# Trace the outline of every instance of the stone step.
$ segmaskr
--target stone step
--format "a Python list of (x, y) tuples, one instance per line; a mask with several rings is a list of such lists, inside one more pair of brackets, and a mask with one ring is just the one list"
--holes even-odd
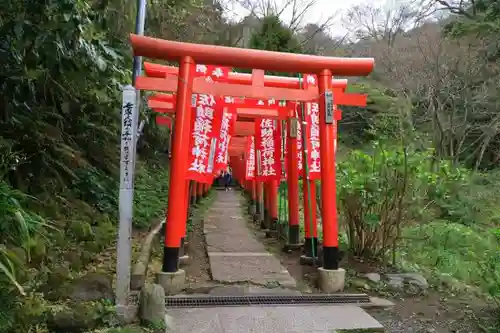
[(271, 255), (266, 255), (251, 253), (229, 254), (217, 252), (208, 252), (210, 266), (213, 279), (216, 281), (225, 283), (248, 282), (261, 285), (269, 285), (274, 284), (288, 288), (296, 288), (296, 282), (290, 275), (277, 258)]
[(171, 319), (172, 326), (167, 332), (176, 333), (192, 332), (197, 333), (233, 333), (242, 332), (265, 333), (331, 333), (337, 330), (354, 330), (367, 329), (384, 331), (382, 325), (362, 309), (356, 306), (341, 306), (337, 305), (327, 306), (285, 306), (257, 306), (169, 309), (166, 310)]

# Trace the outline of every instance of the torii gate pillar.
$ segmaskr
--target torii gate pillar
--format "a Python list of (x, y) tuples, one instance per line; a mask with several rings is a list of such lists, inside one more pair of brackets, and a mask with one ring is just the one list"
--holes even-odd
[(299, 175), (297, 155), (298, 157), (297, 137), (298, 133), (297, 129), (299, 125), (297, 119), (291, 118), (287, 120), (288, 126), (286, 142), (289, 154), (287, 161), (288, 165), (288, 175), (287, 179), (288, 193), (288, 216), (289, 230), (287, 243), (285, 247), (285, 251), (300, 249), (299, 211), (299, 181), (298, 183)]
[(256, 192), (256, 212), (254, 216), (254, 222), (255, 222), (263, 229), (264, 229), (263, 225), (264, 213), (264, 208), (263, 187), (263, 182), (255, 180)]
[(256, 181), (254, 180), (250, 180), (251, 201), (250, 212), (249, 212), (252, 216), (256, 213), (257, 209), (256, 208), (257, 204), (257, 200)]
[(269, 237), (275, 236), (279, 233), (277, 229), (278, 225), (278, 190), (279, 180), (271, 180), (265, 184), (267, 188), (266, 189), (266, 198), (265, 198), (267, 205), (267, 220), (265, 221), (266, 229), (266, 237), (271, 238)]
[(264, 205), (262, 206), (264, 207), (263, 214), (263, 220), (261, 224), (261, 229), (265, 230), (269, 230), (269, 224), (270, 226), (269, 219), (269, 197), (270, 193), (269, 188), (269, 182), (262, 182), (263, 186), (263, 201)]
[(190, 184), (190, 201), (191, 205), (192, 205), (196, 204), (197, 190), (197, 185), (196, 181), (191, 181)]
[(203, 196), (204, 188), (204, 184), (198, 182), (196, 184), (197, 190), (196, 203), (199, 204)]
[(318, 275), (320, 288), (325, 292), (334, 292), (343, 290), (345, 281), (345, 270), (339, 269), (338, 230), (337, 203), (336, 196), (336, 176), (335, 153), (335, 146), (336, 132), (334, 116), (333, 101), (329, 100), (329, 106), (326, 99), (325, 92), (331, 89), (331, 82), (332, 72), (329, 70), (320, 71), (318, 83), (320, 99), (319, 103), (320, 119), (320, 146), (321, 168), (321, 193), (323, 201), (327, 204), (322, 205), (323, 243), (323, 267), (319, 268)]
[[(187, 209), (179, 209), (179, 207), (183, 207), (187, 198), (187, 181), (184, 180), (186, 172), (189, 142), (191, 115), (191, 104), (192, 86), (194, 78), (194, 72), (191, 70), (195, 61), (189, 56), (184, 56), (179, 62), (179, 75), (177, 95), (177, 113), (175, 119), (175, 129), (172, 145), (172, 154), (169, 183), (169, 191), (166, 221), (164, 251), (162, 270), (158, 277), (159, 283), (164, 286), (168, 286), (170, 290), (164, 290), (168, 293), (177, 293), (178, 289), (182, 289), (185, 278), (185, 272), (179, 269), (179, 258), (181, 243), (181, 239), (184, 235), (184, 229), (187, 218)], [(174, 279), (179, 283), (172, 283)]]
[(184, 265), (188, 262), (187, 261), (189, 258), (185, 250), (185, 246), (187, 235), (187, 221), (190, 215), (190, 181), (186, 179), (186, 191), (184, 203), (184, 208), (186, 211), (186, 219), (184, 224), (183, 222), (183, 229), (180, 246), (179, 251), (179, 265)]

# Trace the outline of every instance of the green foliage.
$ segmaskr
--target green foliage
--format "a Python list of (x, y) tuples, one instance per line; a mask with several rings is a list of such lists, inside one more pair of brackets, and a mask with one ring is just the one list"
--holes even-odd
[(202, 219), (204, 214), (210, 207), (213, 203), (215, 199), (215, 195), (214, 195), (213, 191), (209, 191), (207, 195), (207, 197), (201, 199), (201, 200), (198, 204), (192, 205), (190, 206), (189, 215), (187, 223), (187, 232), (188, 236), (189, 234), (193, 229), (193, 222), (194, 224), (196, 219)]
[(69, 180), (78, 178), (73, 171), (76, 166), (84, 166), (91, 163), (108, 171), (116, 169), (116, 159), (115, 146), (117, 141), (119, 125), (119, 115), (116, 111), (116, 103), (120, 95), (120, 82), (125, 82), (126, 72), (120, 66), (122, 59), (114, 45), (109, 44), (106, 34), (98, 30), (100, 23), (100, 12), (84, 1), (71, 0), (32, 3), (25, 7), (18, 1), (10, 0), (3, 4), (0, 33), (3, 37), (0, 43), (0, 59), (3, 69), (0, 75), (3, 93), (0, 129), (3, 139), (11, 143), (11, 149), (21, 157), (21, 163), (8, 175), (16, 187), (29, 188), (33, 191), (54, 190), (66, 186)]
[(70, 224), (70, 231), (77, 241), (92, 241), (94, 237), (94, 233), (92, 227), (89, 223), (85, 222), (75, 222)]
[[(489, 235), (483, 231), (475, 227), (470, 227), (444, 220), (436, 220), (427, 224), (411, 227), (405, 230), (405, 236), (408, 239), (398, 254), (403, 261), (415, 263), (417, 269), (423, 269), (427, 270), (432, 269), (433, 273), (445, 276), (450, 276), (464, 283), (478, 286), (483, 284), (483, 273), (478, 268), (472, 269), (477, 264), (485, 264), (490, 259), (490, 255), (484, 255), (491, 249), (494, 244), (494, 239)], [(413, 241), (416, 239), (420, 241)]]
[(485, 174), (472, 174), (469, 170), (455, 166), (449, 161), (436, 159), (433, 149), (417, 150), (409, 147), (405, 149), (376, 142), (366, 151), (352, 150), (338, 166), (338, 198), (341, 215), (345, 226), (349, 251), (357, 255), (385, 257), (392, 251), (392, 261), (406, 269), (427, 273), (448, 288), (463, 290), (473, 288), (482, 293), (487, 293), (500, 307), (500, 262), (498, 206), (500, 202), (497, 192), (500, 177), (495, 171)]
[[(3, 181), (0, 181), (0, 214), (3, 218), (0, 222), (0, 232), (3, 236), (0, 245), (0, 274), (0, 289), (11, 290), (5, 285), (8, 282), (17, 289), (20, 294), (25, 294), (24, 289), (17, 280), (16, 276), (16, 272), (19, 267), (24, 264), (24, 260), (30, 260), (32, 240), (38, 233), (44, 232), (44, 228), (49, 226), (47, 222), (39, 216), (23, 208), (28, 198), (22, 193), (13, 189)], [(20, 252), (13, 251), (14, 248), (20, 249)], [(23, 254), (24, 259), (18, 255)]]
[[(8, 0), (0, 4), (0, 60), (1, 64), (0, 83), (2, 90), (0, 114), (0, 231), (0, 332), (28, 332), (44, 319), (30, 312), (44, 306), (29, 305), (43, 300), (42, 296), (31, 294), (51, 273), (52, 265), (57, 265), (68, 256), (71, 268), (82, 268), (96, 258), (96, 253), (110, 246), (116, 238), (118, 151), (121, 124), (119, 109), (121, 98), (121, 85), (130, 80), (131, 58), (126, 37), (134, 23), (133, 17), (127, 24), (123, 20), (132, 1), (126, 3), (114, 1), (100, 3), (77, 0), (61, 0), (44, 2)], [(167, 200), (159, 200), (155, 206), (144, 208), (156, 197), (150, 191), (159, 186), (163, 193), (168, 193), (161, 184), (168, 184), (168, 177), (150, 182), (147, 194), (138, 190), (137, 207), (142, 225), (150, 222), (150, 212), (155, 208), (160, 213)], [(164, 149), (166, 133), (153, 123), (146, 130), (141, 142), (141, 152), (145, 155), (158, 148)], [(146, 166), (138, 175), (139, 188), (149, 170)], [(53, 231), (48, 221), (54, 221), (62, 230)], [(117, 12), (120, 20), (113, 19)]]
[(461, 291), (475, 289), (481, 293), (486, 293), (500, 308), (500, 249), (498, 245), (498, 228), (489, 229), (478, 226), (467, 226), (445, 220), (436, 220), (427, 224), (411, 227), (404, 230), (404, 237), (397, 254), (399, 263), (406, 269), (421, 271), (425, 272), (447, 287)]
[(402, 150), (387, 150), (375, 143), (373, 155), (357, 150), (352, 151), (344, 162), (339, 163), (338, 182), (340, 186), (338, 193), (338, 198), (343, 214), (347, 229), (350, 250), (356, 255), (373, 256), (380, 256), (391, 246), (396, 236), (397, 228), (401, 222), (406, 206), (403, 200), (407, 195), (407, 186), (409, 179), (407, 156)]
[[(261, 28), (251, 36), (250, 43), (250, 48), (256, 49), (292, 53), (301, 53), (302, 49), (299, 41), (296, 36), (294, 36), (292, 31), (283, 25), (278, 16), (274, 15), (270, 15), (263, 18)], [(291, 75), (288, 73), (268, 72), (272, 75)]]
[(373, 140), (384, 138), (395, 138), (398, 133), (396, 129), (399, 127), (401, 109), (403, 108), (397, 97), (395, 97), (392, 91), (372, 82), (366, 82), (362, 81), (348, 86), (348, 93), (367, 94), (367, 106), (362, 108), (358, 107), (346, 106), (342, 106), (343, 118), (339, 125), (341, 129), (339, 132), (339, 138), (342, 143), (348, 146), (354, 147), (362, 145)]
[[(0, 241), (0, 332), (26, 331), (44, 321), (44, 300), (40, 295), (32, 293), (36, 285), (43, 283), (44, 272), (48, 272), (49, 282), (56, 278), (57, 272), (51, 272), (49, 267), (45, 266), (48, 259), (59, 262), (61, 258), (49, 258), (43, 259), (36, 266), (40, 271), (34, 275), (26, 276), (27, 267), (33, 263), (38, 252), (44, 258), (49, 250), (56, 251), (62, 256), (71, 248), (70, 268), (79, 270), (98, 258), (98, 253), (113, 245), (117, 230), (115, 217), (111, 220), (107, 214), (98, 212), (97, 205), (90, 218), (77, 209), (64, 234), (52, 231), (49, 239), (47, 232), (50, 225), (42, 218), (23, 208), (33, 199), (13, 189), (4, 182), (0, 182), (0, 212), (4, 218), (0, 224), (0, 233), (10, 236)], [(153, 218), (162, 214), (167, 202), (168, 190), (168, 169), (164, 160), (157, 157), (151, 159), (148, 164), (139, 161), (136, 182), (135, 227), (148, 227)], [(103, 189), (97, 184), (82, 182), (91, 188), (103, 190), (101, 198), (111, 197), (116, 190), (112, 189)], [(98, 313), (108, 324), (113, 318), (105, 306)], [(97, 191), (87, 191), (82, 187), (84, 193), (102, 193)], [(51, 283), (59, 287), (60, 282)], [(118, 211), (115, 204), (112, 211)]]
[(274, 15), (266, 16), (262, 21), (262, 25), (259, 31), (252, 35), (250, 41), (250, 48), (263, 50), (284, 52), (295, 53), (299, 53), (301, 50), (300, 43), (293, 34), (291, 30), (285, 27), (280, 20), (278, 16)]
[[(27, 312), (35, 308), (29, 306), (30, 301), (39, 299), (26, 291), (26, 287), (21, 280), (22, 270), (36, 253), (33, 250), (34, 239), (44, 234), (46, 229), (50, 224), (39, 216), (23, 208), (29, 199), (28, 197), (20, 192), (15, 190), (3, 181), (0, 181), (0, 214), (2, 218), (0, 221), (0, 234), (3, 236), (0, 242), (0, 332), (8, 331), (20, 322), (29, 325), (29, 319), (15, 315), (22, 309)], [(25, 297), (19, 302), (21, 295)], [(4, 311), (4, 309), (9, 309), (9, 311)]]
[[(0, 332), (25, 332), (35, 331), (39, 328), (44, 326), (38, 324), (45, 319), (45, 312), (47, 303), (40, 294), (32, 293), (28, 293), (24, 298), (19, 298), (5, 290), (0, 290), (0, 299), (2, 311), (0, 311)], [(40, 332), (44, 332), (43, 330), (39, 330)]]
[(99, 211), (105, 213), (116, 214), (117, 202), (116, 189), (116, 182), (115, 180), (98, 169), (94, 167), (87, 168), (83, 168), (75, 170), (75, 175), (78, 177), (72, 181), (72, 192), (82, 200), (93, 206)]
[(420, 214), (420, 205), (424, 206), (428, 200), (448, 200), (455, 189), (449, 185), (463, 180), (464, 175), (462, 170), (454, 168), (446, 161), (433, 162), (433, 150), (417, 151), (406, 148), (388, 146), (375, 142), (371, 148), (370, 153), (359, 150), (352, 151), (343, 162), (339, 163), (338, 182), (340, 186), (338, 193), (338, 198), (346, 225), (350, 250), (357, 255), (372, 256), (381, 256), (387, 253), (388, 248), (394, 245), (400, 234), (402, 227)]
[[(496, 303), (497, 307), (500, 308), (500, 237), (500, 228), (496, 228), (489, 230), (490, 235), (486, 238), (490, 241), (490, 247), (484, 252), (484, 256), (478, 262), (480, 266), (481, 277), (483, 281), (482, 285)], [(500, 315), (498, 319), (500, 320)]]
[(498, 186), (499, 176), (497, 172), (481, 173), (477, 173), (470, 176), (465, 175), (463, 170), (459, 173), (455, 174), (456, 178), (462, 176), (465, 181), (452, 184), (444, 184), (450, 189), (447, 195), (440, 195), (436, 192), (435, 199), (435, 203), (439, 208), (439, 218), (444, 218), (450, 221), (470, 226), (480, 226), (485, 227), (495, 225), (500, 225), (500, 217), (497, 208), (500, 203), (500, 199), (496, 192), (496, 187)]
[(160, 155), (155, 158), (150, 158), (147, 164), (138, 160), (137, 171), (135, 180), (134, 199), (134, 218), (133, 225), (137, 228), (146, 228), (150, 226), (151, 222), (154, 218), (163, 216), (168, 202), (169, 170), (167, 160), (164, 156)]
[[(461, 37), (465, 35), (472, 34), (477, 36), (481, 35), (482, 36), (495, 34), (500, 32), (500, 7), (497, 0), (482, 0), (480, 1), (476, 1), (465, 7), (459, 18), (446, 25), (445, 32), (449, 35), (455, 37)], [(498, 43), (494, 46), (498, 47)]]

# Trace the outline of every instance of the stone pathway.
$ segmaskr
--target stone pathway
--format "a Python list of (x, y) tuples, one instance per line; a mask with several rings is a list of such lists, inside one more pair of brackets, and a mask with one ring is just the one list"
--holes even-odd
[[(267, 252), (263, 244), (253, 237), (253, 233), (248, 228), (243, 212), (242, 199), (237, 191), (215, 191), (216, 198), (214, 203), (207, 213), (204, 222), (204, 230), (212, 278), (223, 285), (212, 289), (210, 295), (226, 296), (287, 294), (292, 295), (300, 295), (299, 291), (295, 290), (296, 282), (281, 264), (278, 258)], [(277, 306), (249, 306), (198, 308), (167, 308), (169, 326), (166, 331), (170, 333), (200, 332), (215, 333), (333, 333), (337, 330), (374, 329), (379, 330), (383, 328), (378, 322), (359, 307), (351, 305), (303, 305), (299, 306), (287, 305)]]
[(338, 330), (377, 329), (382, 329), (381, 325), (361, 308), (351, 305), (347, 306), (279, 306), (243, 307), (225, 307), (178, 309), (169, 310), (173, 317), (181, 318), (174, 329), (174, 333), (188, 332), (199, 333), (203, 332), (210, 333), (326, 333), (334, 333)]
[(215, 195), (217, 196), (213, 205), (208, 211), (204, 221), (204, 231), (212, 276), (215, 281), (222, 283), (247, 283), (264, 286), (280, 286), (286, 288), (296, 288), (296, 282), (276, 257), (266, 251), (264, 245), (254, 238), (247, 226), (247, 222), (243, 214), (243, 209), (241, 205), (241, 198), (237, 191), (216, 191)]

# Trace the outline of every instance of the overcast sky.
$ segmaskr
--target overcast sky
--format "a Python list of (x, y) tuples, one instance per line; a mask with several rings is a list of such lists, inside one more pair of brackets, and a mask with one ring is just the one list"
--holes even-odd
[[(330, 29), (330, 33), (334, 36), (341, 36), (345, 35), (346, 31), (342, 26), (341, 17), (342, 12), (353, 6), (368, 2), (370, 3), (379, 2), (384, 2), (386, 1), (368, 0), (316, 0), (315, 5), (309, 9), (304, 17), (303, 24), (312, 23), (316, 23), (320, 24), (331, 16), (336, 14), (334, 22)], [(240, 19), (249, 14), (249, 11), (238, 5), (229, 6), (231, 13), (229, 14), (235, 19)], [(282, 18), (285, 22), (290, 20), (291, 16), (291, 8), (283, 14)], [(276, 0), (278, 3), (285, 4), (288, 0)], [(305, 2), (308, 0), (300, 0)]]

